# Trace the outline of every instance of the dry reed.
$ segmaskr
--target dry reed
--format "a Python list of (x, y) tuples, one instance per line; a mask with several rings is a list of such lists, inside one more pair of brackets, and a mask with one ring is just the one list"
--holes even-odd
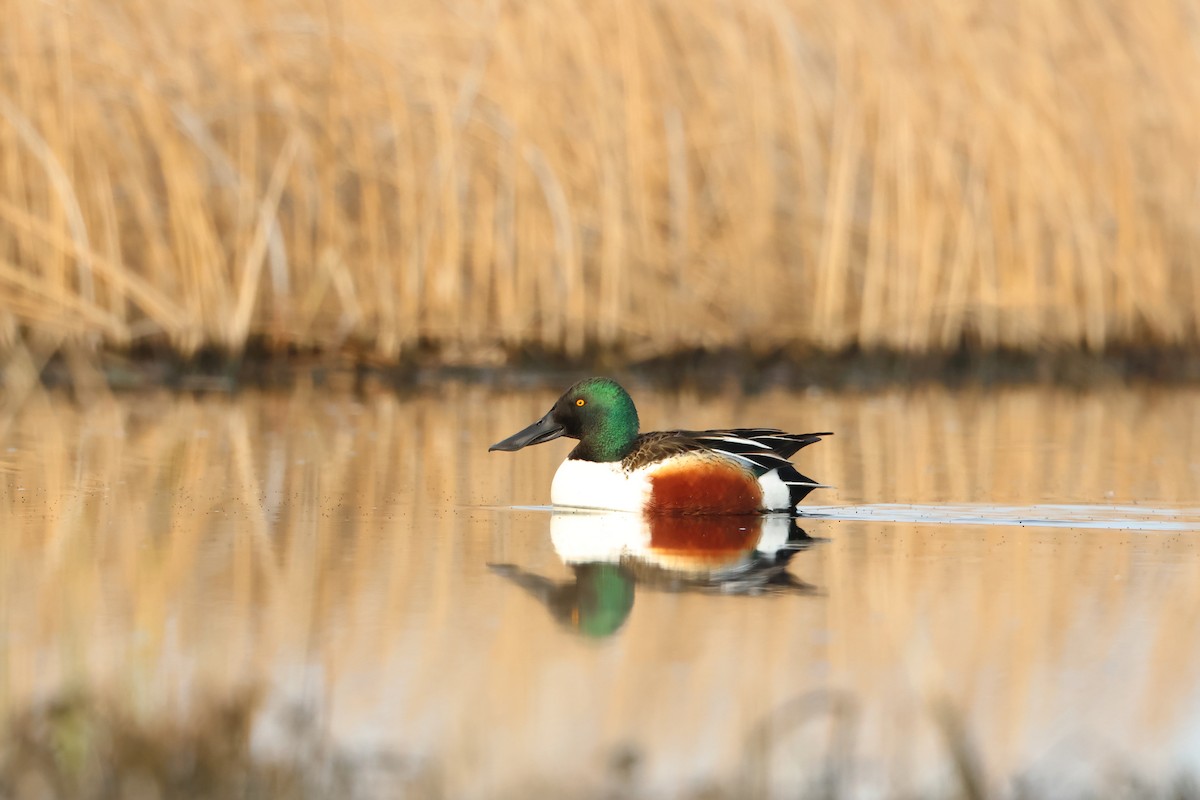
[[(643, 760), (640, 789), (658, 797), (702, 768), (727, 778), (793, 788), (829, 755), (824, 716), (800, 724), (775, 714), (795, 697), (826, 690), (851, 697), (857, 720), (848, 762), (889, 778), (898, 796), (917, 796), (920, 773), (946, 756), (929, 709), (950, 703), (978, 743), (989, 788), (1038, 764), (1055, 776), (1064, 763), (1124, 766), (1166, 778), (1170, 753), (1186, 753), (1200, 669), (1200, 568), (1194, 535), (814, 522), (805, 527), (831, 541), (796, 557), (790, 568), (823, 596), (775, 600), (639, 592), (628, 622), (607, 646), (571, 638), (536, 601), (487, 571), (488, 562), (508, 562), (555, 578), (569, 574), (549, 545), (546, 515), (484, 509), (485, 504), (543, 503), (563, 446), (547, 445), (513, 456), (485, 452), (486, 445), (539, 415), (554, 393), (498, 393), (451, 384), (419, 397), (243, 394), (236, 398), (139, 396), (74, 405), (35, 392), (11, 420), (0, 459), (0, 720), (64, 686), (90, 688), (146, 711), (186, 709), (193, 691), (223, 695), (261, 683), (264, 713), (301, 704), (334, 739), (427, 756), (447, 796), (533, 796), (527, 781), (545, 772), (587, 797), (611, 747), (635, 747)], [(827, 425), (839, 435), (797, 459), (805, 470), (841, 487), (820, 501), (1196, 503), (1200, 404), (1194, 391), (1121, 390), (1103, 396), (1021, 389), (958, 394), (932, 389), (861, 397), (841, 394), (691, 397), (638, 394), (647, 426), (772, 423), (795, 429)], [(747, 755), (741, 738), (755, 731), (764, 745)]]
[(0, 40), (0, 344), (29, 343), (45, 354), (69, 342), (84, 352), (161, 341), (184, 355), (203, 347), (347, 347), (389, 360), (428, 346), (450, 361), (492, 362), (529, 347), (571, 355), (599, 351), (641, 357), (697, 347), (946, 350), (966, 342), (987, 349), (1191, 345), (1200, 339), (1200, 226), (1194, 213), (1200, 176), (1200, 59), (1192, 7), (1182, 0), (1024, 3), (1018, 8), (937, 0), (910, 9), (862, 0), (844, 3), (779, 0), (512, 4), (494, 0), (450, 4), (268, 0), (262, 3), (6, 0)]

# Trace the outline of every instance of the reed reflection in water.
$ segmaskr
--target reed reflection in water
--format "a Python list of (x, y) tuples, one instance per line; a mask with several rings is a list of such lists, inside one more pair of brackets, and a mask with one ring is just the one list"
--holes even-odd
[[(840, 697), (853, 709), (853, 748), (839, 752), (856, 786), (908, 790), (937, 785), (951, 770), (936, 709), (954, 708), (993, 785), (1019, 774), (1098, 781), (1113, 767), (1164, 779), (1200, 760), (1200, 549), (1195, 533), (1144, 534), (1121, 531), (803, 521), (805, 531), (827, 542), (792, 554), (784, 574), (816, 591), (706, 592), (687, 563), (654, 561), (656, 547), (616, 560), (610, 636), (581, 637), (516, 576), (569, 587), (583, 564), (611, 563), (560, 531), (558, 515), (509, 507), (546, 502), (551, 474), (568, 446), (533, 448), (516, 463), (487, 456), (486, 445), (549, 407), (557, 392), (502, 393), (455, 384), (412, 396), (243, 393), (234, 397), (146, 395), (102, 399), (84, 408), (57, 397), (39, 397), (6, 420), (0, 456), (0, 718), (67, 687), (91, 687), (147, 713), (186, 714), (191, 698), (261, 686), (267, 709), (301, 703), (347, 748), (384, 748), (437, 775), (438, 790), (454, 796), (521, 796), (532, 787), (565, 786), (585, 795), (608, 787), (619, 754), (634, 754), (627, 778), (647, 792), (684, 794), (705, 786), (789, 790), (822, 775), (834, 746), (828, 709), (792, 722), (784, 712), (808, 696)], [(877, 394), (635, 394), (646, 428), (754, 424), (835, 429), (836, 437), (804, 452), (799, 466), (838, 486), (814, 502), (1142, 503), (1163, 510), (1200, 500), (1200, 398), (1195, 391), (1116, 390), (1102, 393), (1014, 389), (986, 393), (931, 390)], [(773, 544), (746, 539), (728, 547), (738, 565), (771, 558)]]

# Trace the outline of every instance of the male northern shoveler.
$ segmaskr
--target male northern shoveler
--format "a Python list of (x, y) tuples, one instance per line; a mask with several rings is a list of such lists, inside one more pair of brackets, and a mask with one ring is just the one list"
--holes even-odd
[(789, 434), (777, 429), (753, 428), (639, 433), (638, 415), (631, 397), (617, 382), (606, 378), (588, 378), (571, 386), (544, 417), (521, 431), (491, 446), (489, 450), (514, 451), (563, 436), (580, 440), (554, 475), (551, 490), (552, 504), (571, 507), (656, 513), (741, 514), (768, 512), (796, 512), (796, 505), (820, 484), (800, 474), (788, 460), (796, 451), (832, 433)]

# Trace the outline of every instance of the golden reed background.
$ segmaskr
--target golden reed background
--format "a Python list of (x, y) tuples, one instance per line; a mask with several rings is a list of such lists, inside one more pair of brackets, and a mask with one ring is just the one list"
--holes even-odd
[(696, 346), (941, 349), (967, 342), (986, 348), (1195, 344), (1200, 337), (1200, 226), (1194, 212), (1200, 175), (1200, 61), (1193, 6), (1182, 0), (1061, 0), (1007, 4), (935, 0), (910, 7), (868, 0), (669, 0), (421, 2), (2, 0), (0, 37), (0, 342), (82, 349), (164, 339), (185, 355), (203, 345), (353, 347), (390, 360), (426, 343), (450, 360), (495, 361), (526, 345), (575, 356), (589, 348), (641, 357)]
[[(312, 703), (322, 729), (343, 743), (376, 743), (436, 765), (442, 796), (530, 796), (529, 780), (570, 781), (556, 796), (590, 796), (612, 754), (630, 743), (646, 755), (639, 778), (665, 794), (707, 769), (739, 786), (779, 780), (793, 790), (833, 758), (859, 765), (896, 794), (920, 795), (918, 777), (948, 760), (933, 715), (943, 702), (958, 710), (988, 780), (1002, 782), (1024, 769), (1126, 770), (1166, 779), (1193, 726), (1200, 671), (1200, 561), (1194, 534), (807, 521), (805, 528), (829, 541), (795, 558), (791, 570), (822, 590), (819, 597), (741, 598), (639, 591), (628, 624), (603, 644), (567, 633), (536, 601), (487, 570), (487, 562), (506, 562), (563, 581), (570, 575), (549, 544), (548, 515), (486, 506), (546, 502), (549, 479), (566, 446), (557, 443), (511, 455), (486, 452), (486, 445), (543, 413), (554, 392), (502, 392), (451, 384), (437, 394), (346, 396), (316, 393), (110, 398), (82, 406), (38, 394), (5, 422), (10, 448), (0, 454), (0, 720), (60, 687), (92, 687), (149, 717), (187, 713), (197, 694), (262, 687), (267, 707)], [(1102, 395), (1022, 389), (957, 393), (931, 389), (877, 394), (638, 395), (646, 426), (775, 423), (791, 429), (832, 427), (838, 435), (801, 453), (803, 471), (840, 486), (819, 502), (1098, 502), (1196, 505), (1200, 409), (1196, 391), (1121, 390)], [(830, 715), (785, 713), (798, 699), (821, 691), (850, 698), (853, 749), (841, 749)]]

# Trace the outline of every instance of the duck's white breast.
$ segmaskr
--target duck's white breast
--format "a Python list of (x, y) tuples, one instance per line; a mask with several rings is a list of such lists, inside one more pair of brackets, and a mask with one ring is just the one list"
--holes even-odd
[(641, 511), (648, 498), (650, 487), (644, 468), (628, 472), (623, 469), (620, 462), (596, 462), (568, 459), (560, 465), (553, 479), (551, 489), (551, 502), (557, 506), (628, 511)]

